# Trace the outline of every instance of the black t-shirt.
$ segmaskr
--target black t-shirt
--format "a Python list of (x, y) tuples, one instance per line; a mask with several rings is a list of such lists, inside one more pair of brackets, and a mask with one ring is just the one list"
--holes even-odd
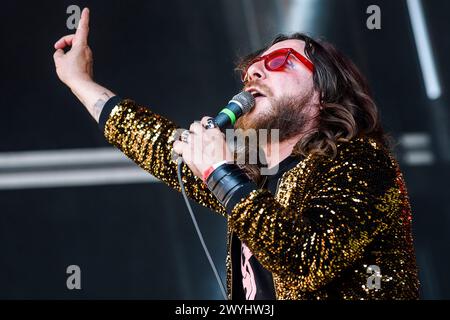
[[(252, 254), (245, 244), (238, 239), (234, 234), (233, 234), (231, 251), (233, 267), (232, 282), (233, 290), (233, 300), (275, 300), (275, 290), (272, 273), (265, 269)], [(259, 187), (267, 189), (275, 196), (280, 179), (283, 173), (295, 167), (300, 161), (299, 157), (291, 156), (280, 162), (278, 171), (275, 175), (266, 176)]]

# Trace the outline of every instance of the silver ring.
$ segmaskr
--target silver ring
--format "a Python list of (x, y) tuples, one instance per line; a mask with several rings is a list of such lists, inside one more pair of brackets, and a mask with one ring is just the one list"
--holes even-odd
[(190, 131), (188, 130), (184, 130), (181, 134), (180, 138), (182, 142), (188, 143), (188, 139), (190, 134)]
[(209, 120), (208, 118), (206, 125), (204, 126), (207, 130), (208, 129), (216, 128), (217, 126), (213, 119), (211, 117)]

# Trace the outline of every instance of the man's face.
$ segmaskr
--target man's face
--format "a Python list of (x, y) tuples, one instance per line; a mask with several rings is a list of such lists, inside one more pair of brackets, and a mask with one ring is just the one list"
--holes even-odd
[[(317, 113), (317, 96), (313, 90), (313, 83), (312, 72), (299, 60), (292, 54), (290, 54), (286, 64), (282, 70), (278, 71), (270, 71), (266, 69), (263, 60), (257, 62), (251, 65), (247, 71), (247, 80), (244, 90), (249, 91), (254, 88), (261, 92), (265, 96), (257, 96), (255, 106), (250, 112), (239, 119), (237, 125), (246, 128), (252, 127), (251, 124), (256, 124), (263, 125), (268, 121), (274, 121), (269, 119), (284, 114), (300, 111), (305, 118), (311, 118)], [(265, 55), (281, 48), (291, 48), (304, 55), (304, 42), (299, 40), (286, 40), (277, 43), (261, 54)], [(293, 110), (283, 110), (284, 106)], [(295, 106), (297, 102), (299, 106)]]

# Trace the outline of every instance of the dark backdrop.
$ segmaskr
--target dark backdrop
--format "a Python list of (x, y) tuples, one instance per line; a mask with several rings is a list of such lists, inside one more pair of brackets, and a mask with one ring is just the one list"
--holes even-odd
[[(238, 53), (246, 53), (269, 40), (280, 31), (294, 1), (245, 0), (213, 1), (204, 0), (188, 1), (179, 0), (161, 1), (46, 1), (3, 1), (0, 13), (1, 52), (0, 104), (2, 113), (0, 131), (0, 155), (15, 152), (102, 148), (108, 146), (96, 124), (72, 94), (56, 77), (52, 58), (54, 42), (63, 35), (72, 32), (66, 29), (66, 8), (70, 5), (88, 6), (91, 10), (90, 44), (94, 54), (96, 80), (122, 96), (132, 98), (184, 126), (204, 115), (213, 115), (240, 87), (232, 67)], [(0, 193), (0, 298), (81, 298), (220, 299), (219, 291), (197, 238), (181, 196), (159, 182), (111, 184), (38, 188), (4, 188)], [(446, 35), (450, 28), (446, 15), (450, 10), (449, 1), (427, 0), (424, 9), (443, 92), (439, 100), (430, 101), (426, 95), (405, 0), (377, 1), (382, 11), (382, 29), (374, 31), (365, 28), (366, 8), (372, 2), (355, 0), (316, 0), (315, 30), (305, 30), (334, 42), (359, 65), (370, 81), (386, 127), (399, 142), (395, 151), (406, 177), (414, 215), (414, 232), (424, 298), (450, 298), (449, 266), (450, 228), (448, 133), (448, 94), (450, 39)], [(223, 278), (225, 251), (225, 221), (215, 213), (193, 205), (209, 247)], [(401, 143), (409, 134), (418, 134), (428, 142), (421, 147), (433, 160), (420, 164), (409, 162), (410, 145)], [(66, 285), (66, 266), (78, 264), (82, 271), (82, 290), (67, 290)], [(0, 166), (0, 179), (13, 170)]]

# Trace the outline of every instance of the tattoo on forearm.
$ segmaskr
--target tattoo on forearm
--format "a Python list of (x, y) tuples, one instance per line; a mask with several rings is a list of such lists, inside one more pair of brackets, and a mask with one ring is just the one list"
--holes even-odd
[(106, 102), (110, 97), (111, 99), (111, 95), (106, 92), (103, 92), (101, 96), (96, 102), (93, 107), (93, 114), (94, 118), (98, 121), (102, 110)]

